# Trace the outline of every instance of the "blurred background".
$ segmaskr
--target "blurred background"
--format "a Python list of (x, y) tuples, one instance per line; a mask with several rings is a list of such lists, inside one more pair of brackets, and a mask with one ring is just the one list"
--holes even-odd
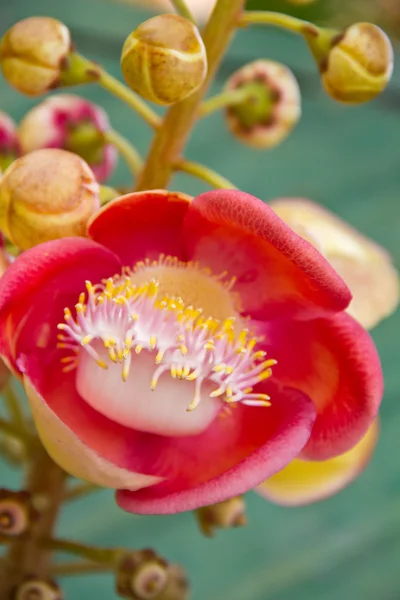
[[(356, 482), (337, 496), (319, 504), (297, 509), (273, 506), (254, 494), (247, 494), (249, 524), (246, 528), (219, 533), (212, 541), (201, 536), (192, 513), (166, 517), (142, 517), (125, 514), (114, 506), (112, 492), (105, 491), (66, 507), (59, 526), (59, 535), (73, 537), (91, 544), (154, 548), (169, 560), (183, 563), (190, 576), (194, 600), (400, 600), (400, 406), (399, 347), (400, 317), (399, 313), (372, 331), (383, 361), (386, 388), (382, 411), (382, 430), (378, 447), (370, 466)], [(256, 153), (231, 138), (220, 113), (207, 118), (196, 129), (187, 148), (187, 157), (210, 165), (241, 188), (265, 200), (283, 196), (304, 196), (321, 203), (388, 248), (398, 266), (400, 261), (400, 69), (397, 65), (390, 88), (378, 100), (361, 107), (346, 107), (334, 103), (321, 89), (316, 69), (302, 39), (270, 28), (256, 28), (238, 33), (218, 75), (213, 92), (218, 90), (231, 72), (257, 57), (270, 58), (288, 64), (300, 82), (303, 100), (303, 119), (289, 139), (273, 151)], [(15, 21), (34, 14), (54, 16), (69, 25), (79, 51), (103, 64), (110, 72), (120, 77), (119, 54), (126, 35), (151, 14), (151, 1), (145, 0), (140, 7), (131, 0), (68, 0), (0, 0), (0, 37)], [(321, 23), (348, 24), (357, 20), (372, 20), (382, 25), (395, 38), (400, 35), (400, 0), (319, 0), (308, 7), (296, 7), (279, 0), (249, 1), (249, 7), (282, 10)], [(110, 116), (113, 127), (132, 140), (144, 154), (150, 140), (148, 127), (122, 104), (94, 85), (73, 90), (101, 104)], [(100, 574), (62, 580), (67, 600), (109, 600), (114, 598), (112, 577)], [(0, 108), (18, 119), (37, 102), (21, 96), (0, 79)], [(206, 186), (181, 175), (170, 186), (192, 194), (205, 190)], [(0, 486), (19, 487), (19, 475), (0, 463)], [(121, 161), (112, 183), (129, 184), (129, 175)]]

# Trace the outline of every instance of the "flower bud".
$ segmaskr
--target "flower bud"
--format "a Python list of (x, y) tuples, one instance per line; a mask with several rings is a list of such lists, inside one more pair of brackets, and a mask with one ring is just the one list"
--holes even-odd
[(35, 510), (32, 505), (30, 494), (27, 491), (15, 492), (5, 489), (0, 489), (0, 536), (7, 538), (19, 538), (29, 531), (37, 515)]
[(12, 600), (63, 600), (63, 595), (61, 590), (56, 583), (50, 580), (33, 577), (30, 577), (17, 586), (12, 595)]
[(198, 29), (189, 20), (174, 14), (164, 14), (150, 19), (144, 22), (127, 37), (122, 50), (121, 63), (122, 71), (127, 84), (144, 98), (159, 104), (171, 104), (182, 100), (196, 90), (204, 81), (207, 70), (207, 60), (205, 47)]
[(228, 107), (226, 111), (227, 124), (232, 133), (245, 143), (259, 149), (267, 149), (276, 146), (286, 138), (298, 122), (301, 114), (301, 99), (298, 84), (292, 72), (285, 66), (270, 60), (258, 60), (244, 66), (231, 76), (226, 86), (226, 90), (248, 90), (248, 96), (241, 102)]
[(183, 569), (178, 565), (170, 565), (168, 569), (168, 578), (166, 586), (161, 593), (157, 596), (157, 600), (188, 600), (190, 593), (189, 582)]
[(315, 31), (305, 35), (309, 45), (319, 65), (323, 84), (328, 94), (334, 99), (345, 103), (356, 104), (362, 103), (373, 99), (383, 91), (390, 80), (393, 69), (393, 48), (387, 35), (376, 25), (369, 23), (358, 23), (350, 26), (341, 35), (337, 32), (324, 30)]
[(16, 23), (5, 33), (0, 46), (0, 63), (5, 78), (15, 88), (26, 95), (33, 96), (44, 94), (56, 86), (59, 80), (63, 64), (71, 50), (70, 34), (68, 28), (59, 21), (49, 17), (30, 17)]
[(208, 537), (213, 537), (215, 529), (226, 529), (243, 526), (247, 524), (247, 520), (245, 512), (245, 503), (243, 498), (239, 496), (216, 504), (200, 508), (195, 512), (202, 532)]
[(115, 147), (111, 144), (104, 143), (103, 133), (111, 128), (107, 116), (102, 108), (85, 99), (74, 95), (61, 94), (48, 98), (27, 113), (19, 125), (19, 136), (21, 149), (24, 154), (43, 148), (60, 148), (76, 153), (88, 163), (99, 182), (104, 181), (112, 172), (115, 166), (117, 155)]
[(391, 257), (384, 249), (333, 214), (317, 204), (303, 198), (281, 198), (270, 203), (271, 208), (297, 233), (316, 247), (345, 281), (353, 296), (348, 312), (366, 328), (371, 329), (395, 310), (399, 302), (399, 276), (391, 261)]
[(28, 154), (18, 159), (8, 168), (0, 182), (0, 229), (16, 246), (24, 250), (43, 242), (67, 236), (85, 236), (87, 222), (100, 206), (98, 185), (91, 170), (84, 160), (72, 153), (57, 149), (42, 149)]
[(1, 172), (4, 171), (19, 154), (19, 142), (14, 121), (4, 112), (0, 110), (0, 178), (1, 176)]
[(149, 549), (124, 554), (118, 564), (116, 586), (117, 592), (119, 596), (135, 600), (150, 600), (154, 598), (159, 598), (160, 594), (166, 586), (168, 577), (168, 563), (157, 555), (153, 550)]

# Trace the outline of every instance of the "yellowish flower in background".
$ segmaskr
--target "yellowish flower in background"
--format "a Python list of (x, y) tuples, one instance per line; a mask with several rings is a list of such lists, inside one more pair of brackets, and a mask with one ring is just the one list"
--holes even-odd
[(344, 280), (354, 296), (347, 311), (366, 328), (370, 329), (394, 312), (399, 302), (399, 276), (387, 251), (333, 214), (317, 204), (303, 198), (283, 198), (270, 202), (270, 207), (297, 233), (314, 245), (325, 257)]
[(324, 461), (307, 461), (299, 459), (295, 459), (285, 468), (267, 480), (256, 489), (259, 494), (271, 501), (284, 506), (299, 506), (322, 500), (338, 492), (354, 480), (366, 466), (371, 458), (377, 442), (379, 430), (379, 424), (376, 420), (359, 443), (349, 451), (337, 457)]

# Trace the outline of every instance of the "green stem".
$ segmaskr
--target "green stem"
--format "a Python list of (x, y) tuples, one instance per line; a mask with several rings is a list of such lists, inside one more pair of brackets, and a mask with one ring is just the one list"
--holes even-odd
[(182, 160), (176, 163), (175, 168), (176, 170), (181, 171), (193, 176), (201, 179), (209, 184), (213, 187), (219, 189), (238, 189), (231, 182), (216, 172), (204, 165), (186, 160)]
[(152, 127), (156, 129), (160, 124), (160, 119), (156, 113), (141, 99), (141, 97), (131, 90), (117, 79), (102, 69), (100, 67), (99, 74), (99, 78), (97, 82), (105, 89), (126, 103), (135, 111)]
[(136, 187), (137, 190), (156, 189), (166, 188), (176, 164), (179, 160), (194, 124), (198, 116), (200, 105), (230, 42), (235, 32), (246, 0), (217, 0), (212, 14), (203, 32), (203, 40), (207, 51), (208, 61), (208, 67), (206, 79), (200, 89), (184, 100), (175, 104), (168, 110), (161, 126), (158, 130), (152, 144), (145, 164)]
[(41, 541), (44, 547), (53, 551), (58, 551), (73, 554), (97, 563), (102, 563), (111, 567), (116, 564), (121, 552), (119, 549), (100, 548), (86, 545), (78, 542), (60, 539), (48, 539)]
[(199, 116), (203, 117), (207, 116), (213, 112), (226, 107), (234, 106), (246, 101), (253, 95), (251, 90), (245, 87), (225, 91), (210, 98), (205, 100), (202, 104), (199, 111)]
[(0, 598), (9, 599), (13, 589), (30, 575), (34, 574), (40, 578), (45, 578), (49, 575), (50, 563), (50, 551), (41, 547), (41, 540), (50, 536), (53, 529), (64, 494), (64, 483), (66, 475), (52, 460), (38, 441), (32, 444), (30, 452), (30, 462), (25, 487), (33, 497), (42, 499), (41, 506), (37, 520), (33, 523), (27, 538), (13, 541), (8, 544), (8, 551), (3, 562), (0, 566)]
[(81, 575), (88, 574), (109, 572), (113, 569), (113, 565), (103, 564), (99, 564), (94, 562), (86, 561), (79, 561), (75, 562), (71, 562), (61, 563), (52, 566), (51, 574), (56, 577), (60, 577), (74, 575)]
[(102, 134), (105, 141), (115, 146), (127, 164), (134, 177), (139, 174), (143, 166), (143, 161), (139, 153), (133, 145), (125, 138), (115, 130), (110, 129)]
[(27, 426), (23, 410), (22, 409), (19, 397), (17, 395), (13, 389), (10, 382), (2, 392), (9, 413), (13, 423), (19, 430), (23, 431), (27, 429)]
[(13, 423), (12, 423), (0, 418), (0, 431), (6, 434), (16, 438), (22, 442), (26, 444), (29, 440), (29, 434), (28, 434)]
[(98, 491), (100, 488), (94, 484), (83, 482), (67, 489), (66, 491), (64, 500), (67, 502), (75, 500), (83, 497), (91, 493)]
[(276, 12), (266, 11), (246, 11), (241, 17), (239, 21), (239, 26), (245, 26), (258, 24), (261, 25), (273, 25), (298, 34), (310, 33), (314, 32), (316, 36), (320, 31), (318, 27), (309, 22), (297, 18), (292, 16)]
[(171, 2), (175, 9), (177, 13), (181, 15), (183, 17), (191, 21), (196, 25), (196, 20), (190, 9), (187, 5), (185, 1), (186, 0), (171, 0)]

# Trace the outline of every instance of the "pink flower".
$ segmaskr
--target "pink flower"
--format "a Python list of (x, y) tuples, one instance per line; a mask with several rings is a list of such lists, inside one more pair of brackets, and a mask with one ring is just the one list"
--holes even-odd
[(211, 191), (192, 200), (181, 194), (159, 190), (132, 194), (116, 199), (99, 212), (89, 225), (89, 239), (67, 238), (42, 244), (23, 253), (9, 268), (0, 281), (0, 349), (5, 358), (22, 376), (41, 439), (55, 460), (74, 475), (117, 490), (117, 503), (126, 510), (141, 513), (172, 513), (218, 502), (249, 490), (285, 467), (297, 456), (315, 460), (331, 458), (352, 448), (363, 436), (376, 416), (382, 394), (382, 377), (378, 356), (369, 335), (344, 311), (351, 299), (348, 287), (316, 249), (292, 231), (266, 204), (242, 191)]
[(9, 115), (0, 110), (0, 175), (19, 154), (19, 143), (15, 124)]
[(22, 120), (19, 127), (19, 137), (23, 154), (44, 148), (56, 148), (69, 150), (78, 154), (88, 163), (100, 183), (107, 179), (113, 171), (116, 163), (117, 153), (114, 146), (103, 142), (102, 134), (110, 128), (108, 118), (104, 110), (95, 104), (81, 97), (69, 94), (60, 94), (49, 97), (32, 109)]

